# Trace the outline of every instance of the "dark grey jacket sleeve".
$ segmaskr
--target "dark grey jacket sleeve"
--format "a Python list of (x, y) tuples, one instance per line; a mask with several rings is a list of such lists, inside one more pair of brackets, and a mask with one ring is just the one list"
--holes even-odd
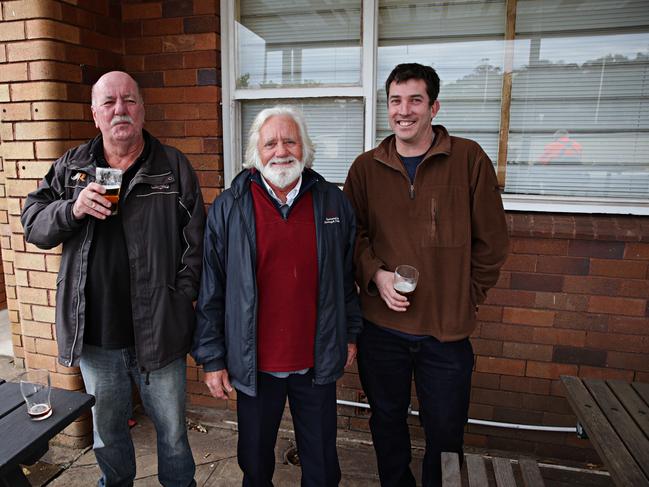
[(77, 220), (72, 216), (72, 208), (75, 199), (65, 199), (66, 168), (65, 163), (68, 153), (54, 163), (41, 182), (38, 189), (27, 196), (21, 217), (21, 222), (23, 226), (26, 241), (43, 249), (50, 249), (64, 242), (81, 229), (85, 223), (85, 219)]
[(357, 288), (355, 282), (355, 274), (353, 260), (356, 236), (356, 221), (352, 205), (345, 195), (341, 195), (347, 218), (350, 223), (347, 227), (344, 258), (344, 271), (345, 301), (347, 320), (347, 339), (348, 343), (356, 343), (358, 336), (362, 329), (362, 316), (359, 301)]
[(176, 280), (176, 288), (192, 300), (197, 300), (203, 257), (203, 240), (205, 221), (205, 211), (202, 195), (196, 174), (185, 156), (181, 155), (180, 164), (186, 166), (182, 170), (183, 177), (181, 181), (182, 194), (180, 195), (179, 204), (187, 215), (182, 221), (182, 241), (184, 246), (179, 269)]

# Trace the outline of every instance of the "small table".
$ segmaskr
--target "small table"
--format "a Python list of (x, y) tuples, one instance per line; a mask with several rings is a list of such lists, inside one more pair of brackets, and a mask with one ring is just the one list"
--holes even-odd
[(649, 485), (649, 384), (636, 382), (631, 383), (615, 380), (582, 379), (571, 376), (562, 376), (561, 379), (567, 391), (567, 398), (579, 421), (607, 468), (615, 485), (640, 487)]
[(25, 404), (18, 384), (5, 382), (0, 379), (0, 487), (29, 487), (30, 483), (22, 472), (21, 464), (32, 464), (42, 456), (48, 449), (48, 441), (75, 420), (83, 411), (91, 408), (95, 401), (94, 396), (82, 393), (55, 388), (51, 389), (51, 403), (53, 411), (50, 417), (41, 421), (32, 421), (27, 413)]

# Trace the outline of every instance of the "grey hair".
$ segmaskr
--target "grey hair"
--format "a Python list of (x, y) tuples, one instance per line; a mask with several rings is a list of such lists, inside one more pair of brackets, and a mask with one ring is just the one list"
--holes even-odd
[(301, 141), (304, 166), (310, 168), (312, 165), (315, 153), (315, 149), (307, 131), (306, 122), (302, 113), (297, 107), (288, 105), (278, 105), (273, 107), (262, 110), (255, 118), (250, 128), (247, 146), (243, 163), (243, 167), (247, 169), (257, 167), (260, 162), (260, 158), (259, 151), (257, 146), (259, 141), (260, 131), (267, 120), (274, 116), (288, 116), (295, 122), (299, 130)]

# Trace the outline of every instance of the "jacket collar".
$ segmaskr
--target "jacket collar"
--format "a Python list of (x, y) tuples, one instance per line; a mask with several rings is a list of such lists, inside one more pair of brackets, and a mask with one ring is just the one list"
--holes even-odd
[[(75, 156), (69, 161), (72, 168), (95, 174), (94, 173), (98, 158), (103, 157), (103, 139), (101, 133), (81, 146)], [(159, 152), (161, 148), (160, 142), (147, 131), (143, 129), (143, 136), (145, 140), (145, 146), (140, 157), (144, 156), (144, 160), (142, 166), (146, 172), (169, 169), (164, 162), (166, 158), (160, 156)]]
[[(397, 170), (401, 171), (403, 167), (401, 160), (396, 148), (396, 136), (393, 134), (384, 139), (375, 150), (374, 155), (375, 159)], [(444, 126), (440, 125), (433, 125), (434, 140), (432, 145), (425, 154), (422, 163), (434, 156), (440, 154), (449, 155), (451, 151), (451, 138)]]

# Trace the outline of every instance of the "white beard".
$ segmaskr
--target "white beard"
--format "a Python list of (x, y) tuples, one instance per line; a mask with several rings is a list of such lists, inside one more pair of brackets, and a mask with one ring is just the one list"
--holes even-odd
[[(305, 166), (304, 162), (292, 157), (287, 158), (273, 158), (264, 166), (259, 159), (256, 162), (257, 169), (259, 170), (266, 181), (280, 189), (284, 189), (299, 178)], [(285, 163), (287, 162), (292, 162), (287, 166), (285, 165), (279, 166), (274, 163)]]

